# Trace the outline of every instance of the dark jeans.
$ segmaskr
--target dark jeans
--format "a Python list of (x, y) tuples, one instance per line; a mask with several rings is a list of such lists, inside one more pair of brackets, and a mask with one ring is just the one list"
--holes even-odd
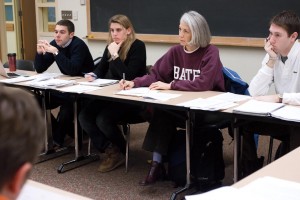
[(118, 125), (122, 121), (130, 120), (130, 116), (139, 115), (143, 111), (143, 107), (141, 106), (134, 105), (116, 102), (107, 101), (101, 100), (93, 100), (88, 103), (80, 113), (79, 116), (79, 121), (82, 128), (89, 136), (95, 148), (97, 148), (102, 153), (110, 143), (117, 145), (123, 153), (125, 152), (126, 142), (122, 133)]
[[(177, 128), (185, 128), (186, 117), (186, 113), (182, 111), (166, 110), (158, 108), (154, 108), (153, 115), (148, 128), (143, 144), (143, 149), (152, 152), (157, 152), (163, 155), (167, 155), (172, 141), (173, 142), (174, 134), (177, 134)], [(194, 128), (195, 130), (200, 126), (204, 125), (208, 123), (212, 123), (222, 119), (215, 115), (211, 115), (207, 114), (204, 115), (200, 114), (195, 114), (195, 118), (193, 119), (194, 123)]]
[(253, 133), (257, 133), (261, 135), (266, 135), (271, 136), (284, 142), (287, 146), (289, 150), (291, 150), (299, 146), (300, 144), (300, 135), (299, 128), (295, 128), (285, 125), (271, 123), (261, 122), (249, 122), (244, 126), (242, 127), (243, 141), (242, 157), (243, 161), (253, 161), (257, 160), (257, 153), (253, 135)]
[[(74, 98), (71, 97), (71, 95), (64, 93), (52, 93), (54, 94), (50, 94), (50, 102), (48, 97), (47, 99), (46, 97), (46, 109), (52, 109), (56, 108), (60, 106), (60, 110), (56, 119), (52, 114), (51, 118), (52, 128), (52, 133), (54, 141), (59, 145), (62, 146), (64, 143), (65, 136), (68, 134), (68, 135), (73, 136), (74, 134), (74, 127), (73, 123), (74, 115), (73, 102), (74, 104)], [(42, 101), (40, 96), (37, 95), (38, 102), (42, 105)]]

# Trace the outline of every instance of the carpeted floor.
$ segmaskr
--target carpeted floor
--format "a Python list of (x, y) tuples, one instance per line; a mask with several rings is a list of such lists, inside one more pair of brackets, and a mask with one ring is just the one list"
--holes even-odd
[[(143, 199), (169, 199), (172, 193), (178, 189), (172, 187), (172, 183), (168, 181), (162, 181), (150, 186), (142, 187), (138, 185), (139, 180), (145, 176), (148, 170), (147, 159), (151, 159), (151, 154), (141, 149), (141, 147), (148, 124), (144, 123), (142, 124), (132, 125), (131, 128), (132, 133), (130, 150), (129, 169), (128, 173), (125, 173), (125, 166), (122, 166), (111, 172), (105, 173), (101, 173), (97, 171), (99, 160), (61, 174), (56, 172), (61, 163), (74, 159), (74, 152), (42, 163), (36, 164), (31, 175), (31, 179), (46, 184), (65, 190), (91, 198), (99, 200), (106, 199), (128, 199), (132, 200)], [(226, 166), (226, 174), (222, 185), (229, 185), (233, 184), (233, 144), (230, 137), (224, 129), (223, 132), (224, 140), (223, 144), (224, 158)], [(269, 137), (260, 137), (259, 147), (258, 151), (260, 155), (264, 155), (267, 159), (267, 152)], [(278, 144), (275, 140), (274, 148), (275, 150)], [(191, 190), (187, 192), (193, 192)]]

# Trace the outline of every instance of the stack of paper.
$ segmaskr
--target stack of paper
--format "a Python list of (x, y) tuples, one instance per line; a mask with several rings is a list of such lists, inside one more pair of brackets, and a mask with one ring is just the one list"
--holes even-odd
[(66, 196), (64, 193), (53, 190), (46, 188), (33, 186), (28, 184), (25, 184), (21, 191), (20, 195), (18, 196), (17, 200), (42, 200), (40, 199), (45, 200), (74, 200), (74, 197), (70, 196)]
[(119, 80), (107, 79), (97, 79), (93, 81), (91, 81), (77, 82), (82, 85), (95, 86), (101, 87), (111, 85), (119, 82), (117, 81)]
[(78, 93), (84, 93), (92, 91), (101, 89), (100, 87), (94, 86), (83, 85), (77, 84), (79, 85), (74, 85), (61, 88), (57, 88), (57, 90), (59, 90), (63, 92)]
[(179, 104), (181, 106), (189, 107), (192, 109), (208, 110), (212, 111), (228, 109), (229, 108), (238, 105), (235, 102), (243, 101), (252, 98), (249, 96), (245, 95), (241, 95), (230, 93), (224, 93), (211, 97), (205, 99), (201, 98), (200, 98), (189, 101)]
[(246, 114), (250, 115), (267, 116), (271, 116), (271, 113), (280, 108), (284, 106), (284, 104), (280, 103), (267, 102), (255, 100), (250, 100), (240, 106), (237, 107), (233, 109), (233, 113)]
[(149, 99), (154, 100), (162, 101), (166, 101), (170, 99), (175, 98), (181, 95), (182, 94), (172, 94), (164, 92), (160, 92), (157, 90), (151, 90), (147, 87), (141, 87), (137, 88), (133, 88), (128, 90), (121, 90), (115, 94), (122, 95), (133, 96), (137, 96), (142, 97), (149, 100)]
[(237, 105), (236, 103), (229, 101), (217, 99), (212, 99), (206, 98), (208, 99), (199, 98), (197, 99), (196, 99), (179, 104), (181, 106), (188, 107), (192, 109), (207, 110), (213, 111), (227, 109), (229, 108)]
[(7, 83), (12, 83), (10, 84), (22, 82), (29, 81), (34, 79), (34, 77), (30, 77), (20, 76), (19, 77), (7, 79), (0, 80), (0, 82)]
[(300, 107), (290, 106), (285, 106), (271, 113), (272, 117), (278, 118), (284, 120), (291, 121), (300, 122)]
[(30, 76), (21, 76), (14, 78), (7, 79), (1, 80), (0, 81), (0, 82), (9, 83), (17, 83), (21, 82), (32, 81), (32, 82), (27, 83), (30, 84), (33, 82), (37, 82), (47, 80), (53, 78), (55, 78), (61, 75), (60, 73), (41, 73), (43, 74), (39, 74)]
[(121, 90), (115, 94), (121, 95), (134, 96), (138, 96), (142, 97), (142, 96), (147, 94), (148, 93), (156, 93), (159, 91), (155, 90), (151, 90), (147, 87), (141, 87), (137, 88), (133, 88), (128, 90)]
[(212, 97), (206, 98), (209, 100), (215, 99), (231, 102), (238, 102), (251, 99), (252, 97), (247, 95), (233, 94), (235, 93), (226, 92), (228, 93), (223, 93)]
[(152, 100), (165, 101), (169, 100), (173, 98), (175, 98), (181, 96), (181, 94), (175, 94), (167, 93), (157, 92), (155, 93), (152, 92), (148, 93), (144, 95), (143, 94), (143, 98)]
[(56, 88), (65, 86), (70, 85), (72, 85), (76, 83), (76, 81), (72, 80), (64, 80), (51, 78), (51, 79), (40, 81), (35, 81), (35, 80), (28, 83), (29, 86), (40, 88)]

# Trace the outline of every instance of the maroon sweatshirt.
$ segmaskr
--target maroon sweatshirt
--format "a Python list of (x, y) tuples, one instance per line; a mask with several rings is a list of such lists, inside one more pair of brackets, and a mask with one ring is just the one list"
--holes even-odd
[(195, 51), (191, 53), (187, 53), (181, 45), (176, 45), (171, 48), (168, 52), (159, 59), (151, 69), (150, 74), (145, 76), (136, 78), (133, 80), (136, 87), (146, 87), (155, 82), (160, 81), (167, 83), (171, 83), (172, 81), (171, 88), (173, 90), (192, 91), (206, 91), (210, 90), (217, 91), (225, 91), (224, 83), (224, 79), (222, 71), (222, 64), (220, 60), (219, 53), (218, 49), (214, 45), (209, 45), (204, 48), (200, 48)]

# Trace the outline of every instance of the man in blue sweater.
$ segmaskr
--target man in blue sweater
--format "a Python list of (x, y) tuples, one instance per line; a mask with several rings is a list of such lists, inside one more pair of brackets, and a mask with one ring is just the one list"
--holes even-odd
[[(45, 40), (39, 40), (37, 46), (37, 53), (35, 59), (34, 65), (37, 72), (40, 73), (46, 71), (55, 61), (62, 74), (74, 76), (82, 76), (83, 74), (94, 70), (94, 62), (88, 47), (84, 41), (74, 35), (75, 28), (73, 23), (68, 20), (61, 20), (56, 23), (54, 34), (55, 32), (55, 37), (50, 43)], [(52, 120), (53, 126), (53, 138), (55, 143), (60, 146), (64, 146), (64, 139), (66, 134), (73, 135), (73, 127), (72, 123), (73, 119), (73, 99), (67, 94), (51, 94), (50, 101), (52, 102), (46, 102), (47, 109), (52, 109), (60, 106), (60, 111), (56, 120)]]

